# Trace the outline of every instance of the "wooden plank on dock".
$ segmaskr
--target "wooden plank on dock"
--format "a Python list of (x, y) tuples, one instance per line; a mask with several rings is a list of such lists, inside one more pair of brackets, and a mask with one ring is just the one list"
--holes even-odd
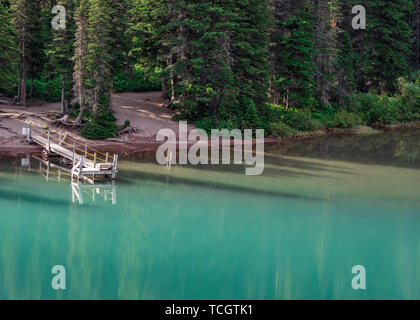
[(57, 139), (58, 143), (54, 142), (49, 131), (46, 139), (42, 134), (38, 134), (30, 130), (30, 139), (48, 151), (48, 153), (55, 154), (73, 162), (73, 169), (71, 170), (72, 178), (75, 176), (80, 180), (86, 175), (92, 175), (93, 179), (97, 175), (109, 176), (113, 179), (115, 179), (118, 172), (117, 168), (118, 156), (114, 155), (112, 163), (108, 163), (108, 153), (106, 156), (105, 162), (98, 161), (97, 156), (97, 152), (94, 153), (93, 160), (88, 159), (88, 148), (86, 143), (84, 146), (83, 154), (79, 154), (76, 150), (79, 149), (74, 146), (72, 151), (63, 146), (63, 140), (61, 136)]

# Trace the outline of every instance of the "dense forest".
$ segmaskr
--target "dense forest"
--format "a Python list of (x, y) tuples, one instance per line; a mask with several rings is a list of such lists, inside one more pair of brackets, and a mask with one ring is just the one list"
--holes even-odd
[[(73, 124), (81, 127), (82, 134), (89, 138), (113, 137), (117, 131), (115, 120), (110, 108), (112, 92), (161, 90), (168, 107), (176, 111), (175, 120), (186, 119), (207, 130), (214, 128), (264, 128), (268, 135), (282, 136), (326, 128), (349, 128), (361, 125), (380, 126), (420, 120), (420, 54), (419, 50), (420, 28), (420, 0), (370, 0), (365, 2), (350, 0), (227, 0), (221, 1), (179, 0), (0, 0), (0, 93), (13, 99), (15, 103), (26, 105), (33, 100), (61, 102), (61, 112), (69, 114)], [(352, 10), (357, 4), (366, 7), (366, 28), (354, 29), (353, 22), (356, 15)], [(65, 27), (53, 28), (51, 22), (58, 14), (51, 11), (55, 5), (65, 6)]]

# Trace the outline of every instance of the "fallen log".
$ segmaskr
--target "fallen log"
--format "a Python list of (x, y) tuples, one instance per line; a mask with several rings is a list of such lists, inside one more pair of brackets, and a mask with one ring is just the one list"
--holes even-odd
[(119, 135), (131, 134), (132, 133), (137, 133), (137, 129), (133, 127), (128, 127), (124, 129), (119, 132)]

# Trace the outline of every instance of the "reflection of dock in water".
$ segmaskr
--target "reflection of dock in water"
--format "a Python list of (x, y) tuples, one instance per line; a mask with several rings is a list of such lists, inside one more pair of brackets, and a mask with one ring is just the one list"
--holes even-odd
[(72, 188), (72, 198), (73, 204), (76, 200), (82, 205), (86, 196), (95, 202), (97, 197), (103, 197), (104, 202), (111, 201), (112, 205), (116, 205), (116, 187), (114, 181), (109, 184), (99, 184), (91, 185), (93, 184), (73, 183), (71, 184)]
[[(71, 177), (72, 171), (63, 164), (54, 163), (50, 160), (45, 160), (38, 156), (27, 156), (21, 160), (22, 166), (28, 168), (28, 171), (37, 171), (48, 181), (68, 182), (71, 184), (72, 192), (72, 200), (74, 204), (77, 200), (82, 206), (87, 198), (94, 202), (95, 202), (97, 198), (103, 198), (105, 202), (111, 201), (114, 206), (117, 202), (116, 193), (116, 188), (115, 181), (100, 183), (95, 183), (90, 179), (84, 177), (84, 182), (79, 181), (75, 182)], [(32, 165), (31, 158), (39, 162), (34, 168)]]
[(29, 126), (24, 128), (22, 133), (26, 136), (28, 141), (35, 143), (44, 148), (43, 153), (47, 159), (50, 156), (58, 156), (72, 162), (71, 178), (75, 177), (79, 180), (86, 179), (86, 176), (91, 176), (93, 182), (97, 176), (102, 176), (106, 178), (110, 177), (113, 181), (116, 179), (118, 159), (118, 155), (114, 155), (110, 160), (109, 153), (105, 154), (89, 147), (85, 143), (84, 145), (69, 137), (67, 133), (63, 136), (61, 132), (57, 132), (52, 130), (37, 129), (30, 124)]

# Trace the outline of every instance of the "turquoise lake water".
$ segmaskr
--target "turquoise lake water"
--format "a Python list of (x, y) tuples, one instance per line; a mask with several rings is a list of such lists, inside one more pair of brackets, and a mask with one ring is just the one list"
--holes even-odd
[[(332, 136), (266, 147), (266, 163), (264, 175), (257, 177), (245, 177), (243, 166), (173, 166), (170, 170), (155, 164), (154, 153), (143, 153), (124, 158), (120, 163), (118, 179), (114, 186), (71, 186), (63, 172), (59, 183), (57, 170), (51, 168), (46, 180), (46, 166), (32, 157), (29, 168), (22, 158), (2, 158), (0, 162), (0, 299), (420, 299), (420, 131), (402, 132), (352, 136)], [(63, 265), (66, 269), (66, 291), (54, 291), (51, 286), (53, 265)], [(366, 290), (354, 290), (351, 286), (353, 265), (363, 265), (366, 270)]]

